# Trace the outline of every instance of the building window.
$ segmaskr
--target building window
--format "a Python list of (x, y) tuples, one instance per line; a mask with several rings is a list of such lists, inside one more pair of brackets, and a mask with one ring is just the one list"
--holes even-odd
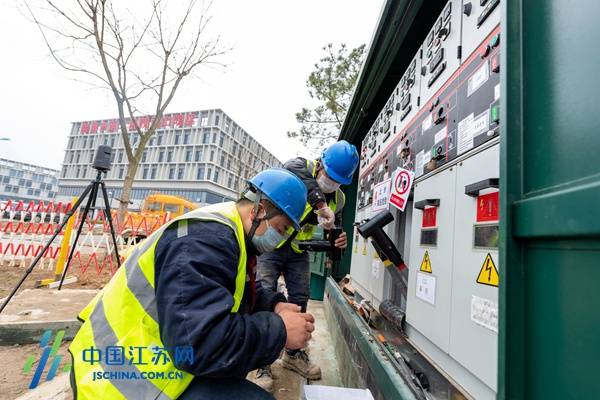
[(221, 133), (220, 135), (219, 146), (222, 147), (224, 146), (224, 141), (225, 137), (224, 133)]
[[(87, 175), (87, 166), (84, 166), (82, 172), (82, 178), (85, 178)], [(47, 189), (52, 186), (49, 185), (45, 185)]]
[(214, 172), (213, 182), (214, 181), (216, 183), (218, 182), (219, 176), (219, 170), (217, 167)]
[(163, 134), (161, 133), (157, 135), (157, 146), (160, 146), (162, 144)]
[(215, 114), (215, 125), (217, 125), (218, 127), (220, 120), (220, 116), (217, 114)]
[(76, 176), (74, 177), (79, 178), (81, 170), (82, 169), (78, 166), (76, 169)]
[(143, 170), (143, 175), (142, 179), (147, 179), (148, 177), (148, 173), (149, 169), (148, 167), (144, 167)]
[(183, 140), (183, 144), (189, 144), (190, 134), (189, 130), (185, 130), (187, 131), (184, 134)]
[(124, 167), (120, 167), (119, 170), (118, 180), (119, 179), (123, 179), (124, 169)]
[(208, 168), (207, 170), (206, 179), (210, 179), (212, 170), (210, 169), (212, 168)]
[(223, 167), (225, 167), (225, 156), (226, 155), (222, 154), (220, 160), (220, 165)]
[(180, 137), (180, 133), (176, 133), (174, 137), (174, 143), (175, 145), (179, 144)]
[(233, 181), (233, 176), (230, 174), (228, 178), (228, 185), (227, 183), (228, 188), (233, 189), (232, 185)]
[(182, 180), (184, 175), (184, 167), (179, 167), (177, 177), (178, 180)]
[(76, 160), (75, 163), (79, 163), (80, 161), (80, 152), (77, 152), (76, 156)]
[(204, 132), (203, 134), (203, 138), (202, 143), (204, 144), (208, 144), (209, 142), (210, 133), (208, 132)]
[(202, 160), (202, 150), (196, 150), (195, 157), (195, 161), (197, 162)]
[(155, 141), (155, 137), (153, 137), (155, 136), (151, 137), (148, 144), (149, 146), (153, 146)]
[(197, 174), (196, 179), (199, 180), (203, 180), (204, 178), (204, 166), (199, 166), (197, 170)]
[(156, 179), (157, 167), (155, 166), (153, 166), (151, 170), (151, 178), (152, 180)]
[(169, 179), (171, 180), (175, 178), (175, 168), (174, 166), (170, 166), (169, 169)]
[(124, 150), (119, 150), (118, 155), (118, 163), (122, 163), (123, 161), (123, 156)]
[(186, 149), (186, 155), (185, 160), (186, 162), (190, 162), (192, 159), (192, 149), (188, 149), (187, 151)]
[(217, 140), (217, 133), (215, 132), (213, 132), (212, 141), (213, 144), (215, 144)]
[(210, 156), (210, 160), (211, 162), (214, 161), (214, 150), (211, 150)]
[(159, 155), (158, 163), (159, 162), (163, 162), (164, 158), (164, 150), (160, 150)]
[(167, 162), (172, 162), (173, 158), (173, 150), (169, 150), (167, 154)]
[(143, 155), (142, 153), (142, 158), (141, 162), (146, 162), (147, 154), (147, 150), (144, 150)]

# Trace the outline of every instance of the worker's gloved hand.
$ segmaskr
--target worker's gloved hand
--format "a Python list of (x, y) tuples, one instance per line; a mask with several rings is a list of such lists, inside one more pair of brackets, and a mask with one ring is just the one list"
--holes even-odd
[(332, 210), (328, 206), (324, 206), (316, 211), (318, 224), (324, 229), (328, 230), (333, 228), (335, 223), (335, 216)]
[(345, 232), (342, 232), (339, 236), (335, 241), (334, 243), (335, 247), (342, 249), (345, 249), (347, 246), (347, 236)]
[(311, 314), (295, 312), (296, 311), (283, 310), (280, 315), (285, 325), (287, 336), (285, 347), (291, 350), (300, 349), (305, 347), (307, 343), (311, 338), (311, 334), (314, 330), (314, 318)]
[(283, 302), (279, 302), (275, 305), (274, 309), (274, 313), (280, 314), (285, 311), (297, 312), (298, 314), (301, 310), (301, 307), (297, 305), (292, 303)]

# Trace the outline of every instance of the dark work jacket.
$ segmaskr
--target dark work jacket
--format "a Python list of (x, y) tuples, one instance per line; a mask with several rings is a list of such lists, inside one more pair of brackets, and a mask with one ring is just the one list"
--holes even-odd
[[(284, 164), (284, 168), (293, 173), (303, 181), (307, 189), (307, 201), (315, 210), (317, 203), (323, 201), (327, 203), (334, 198), (335, 193), (323, 193), (311, 171), (307, 167), (307, 159), (301, 157), (297, 157), (288, 161)], [(318, 225), (317, 217), (316, 213), (310, 213), (306, 219), (306, 223), (314, 226)], [(341, 209), (336, 215), (336, 224), (341, 223)], [(318, 159), (314, 161), (319, 161)]]
[[(175, 364), (177, 368), (201, 377), (245, 377), (248, 372), (259, 367), (270, 364), (276, 360), (286, 341), (286, 331), (282, 319), (272, 311), (276, 303), (286, 299), (283, 295), (261, 287), (258, 281), (254, 292), (254, 281), (247, 276), (244, 294), (238, 313), (231, 313), (239, 253), (239, 246), (232, 230), (223, 224), (217, 222), (189, 221), (188, 234), (178, 239), (176, 225), (167, 229), (159, 240), (155, 250), (155, 287), (161, 339), (166, 349), (170, 351), (177, 346), (192, 346), (194, 351), (194, 363)], [(256, 251), (248, 244), (248, 261), (256, 259), (249, 251)], [(170, 358), (175, 361), (173, 353)]]

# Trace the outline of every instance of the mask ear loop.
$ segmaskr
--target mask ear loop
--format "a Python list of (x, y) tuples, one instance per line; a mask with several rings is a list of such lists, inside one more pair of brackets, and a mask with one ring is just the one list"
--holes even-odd
[(262, 192), (258, 191), (257, 191), (253, 207), (255, 217), (253, 221), (249, 232), (248, 237), (251, 241), (254, 235), (256, 230), (264, 218), (260, 218), (258, 217), (259, 207), (260, 201), (262, 197)]

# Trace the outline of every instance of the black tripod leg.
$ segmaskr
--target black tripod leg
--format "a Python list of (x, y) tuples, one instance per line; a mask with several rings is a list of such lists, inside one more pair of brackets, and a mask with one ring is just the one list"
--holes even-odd
[(61, 290), (63, 283), (67, 273), (69, 267), (80, 235), (84, 225), (92, 203), (93, 199), (97, 192), (97, 183), (93, 181), (92, 185), (92, 189), (82, 216), (73, 244), (72, 248), (70, 250), (65, 267), (62, 274), (58, 290)]
[(112, 219), (111, 211), (106, 188), (104, 182), (100, 183), (104, 200), (105, 208), (105, 214), (108, 221), (112, 238), (118, 267), (120, 268), (121, 265), (120, 258), (118, 251), (116, 236), (113, 224)]
[(53, 235), (48, 241), (45, 246), (38, 254), (35, 258), (30, 266), (17, 284), (13, 289), (0, 308), (0, 313), (3, 311), (23, 283), (33, 270), (36, 265), (46, 252), (54, 240), (60, 233), (62, 231), (69, 220), (73, 215), (80, 205), (85, 197), (89, 193), (92, 188), (92, 183), (90, 183), (68, 213), (60, 225), (58, 226)]

